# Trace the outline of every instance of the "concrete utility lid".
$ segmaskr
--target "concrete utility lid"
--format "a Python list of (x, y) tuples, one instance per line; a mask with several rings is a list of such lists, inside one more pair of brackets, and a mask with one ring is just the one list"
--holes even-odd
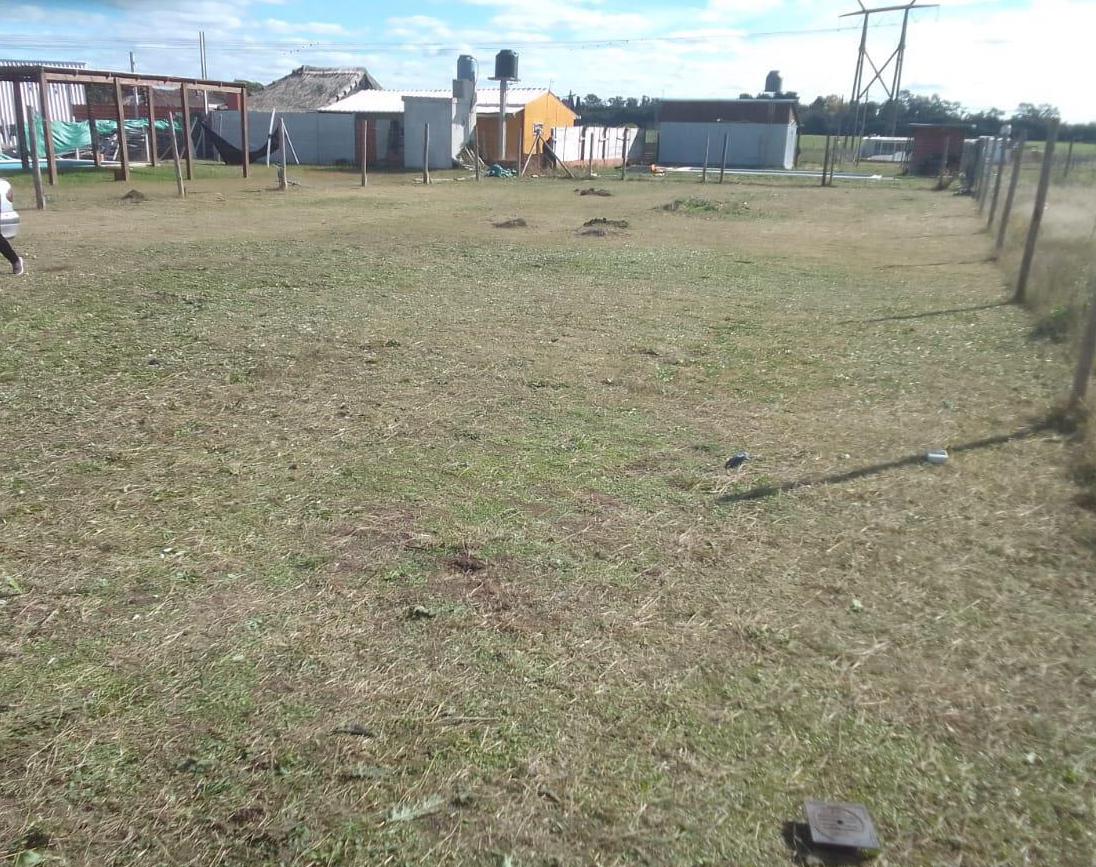
[(804, 805), (812, 840), (815, 845), (832, 846), (859, 849), (876, 850), (880, 848), (880, 842), (870, 815), (864, 805), (844, 803), (832, 803), (809, 800)]

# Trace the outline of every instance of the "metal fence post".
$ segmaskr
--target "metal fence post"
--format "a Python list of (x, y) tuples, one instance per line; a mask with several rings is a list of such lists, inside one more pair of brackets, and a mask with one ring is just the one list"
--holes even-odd
[(707, 178), (709, 161), (710, 135), (706, 139), (705, 151), (701, 182), (706, 184)]
[(727, 155), (728, 151), (729, 135), (728, 133), (724, 133), (722, 150), (721, 165), (719, 177), (719, 182), (721, 185), (724, 181), (724, 177), (726, 172)]
[(429, 151), (430, 129), (429, 123), (424, 125), (423, 146), (423, 168), (422, 181), (425, 185), (430, 183), (429, 164)]
[(1053, 155), (1059, 127), (1058, 120), (1052, 120), (1048, 126), (1044, 155), (1034, 207), (1018, 278), (1016, 291), (1013, 299), (1014, 303), (1025, 303), (1026, 293), (1048, 191), (1053, 160)]

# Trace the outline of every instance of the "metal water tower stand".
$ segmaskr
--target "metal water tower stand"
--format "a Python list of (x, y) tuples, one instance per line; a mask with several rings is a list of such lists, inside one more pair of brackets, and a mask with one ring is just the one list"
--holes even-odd
[[(499, 81), (500, 86), (499, 101), (498, 141), (499, 145), (499, 163), (504, 162), (506, 157), (506, 116), (508, 83), (512, 81), (519, 81), (516, 74), (517, 68), (517, 56), (515, 52), (507, 51), (501, 51), (496, 55), (495, 64), (495, 75), (489, 79), (493, 81)], [(519, 154), (517, 162), (520, 169), (521, 154)], [(512, 62), (508, 67), (506, 61), (512, 57)]]

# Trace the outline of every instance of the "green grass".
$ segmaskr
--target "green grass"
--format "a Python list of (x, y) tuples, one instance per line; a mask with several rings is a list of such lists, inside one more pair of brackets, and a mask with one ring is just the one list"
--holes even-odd
[[(954, 454), (946, 467), (911, 466), (744, 503), (726, 497), (758, 486), (823, 476), (1012, 430), (1047, 412), (1069, 380), (1067, 347), (1029, 340), (1033, 320), (1016, 307), (985, 307), (1003, 296), (1001, 272), (972, 254), (988, 244), (968, 203), (909, 181), (885, 186), (739, 182), (706, 187), (701, 217), (748, 202), (763, 219), (696, 219), (661, 207), (689, 196), (680, 179), (605, 180), (612, 198), (577, 197), (574, 182), (468, 182), (445, 176), (429, 188), (381, 175), (363, 192), (350, 174), (299, 171), (301, 186), (282, 196), (263, 167), (247, 182), (215, 168), (178, 201), (170, 178), (138, 175), (144, 204), (122, 205), (126, 185), (64, 177), (45, 213), (24, 215), (29, 277), (0, 286), (0, 621), (0, 851), (11, 858), (28, 849), (67, 864), (778, 864), (790, 858), (780, 834), (808, 796), (865, 802), (874, 812), (889, 864), (1083, 863), (1092, 847), (1091, 583), (1096, 517), (1075, 505), (1067, 441), (1054, 433)], [(595, 217), (629, 221), (605, 238), (578, 234)], [(722, 469), (727, 456), (745, 448), (755, 456), (738, 474)], [(491, 224), (516, 216), (529, 227), (499, 231)]]

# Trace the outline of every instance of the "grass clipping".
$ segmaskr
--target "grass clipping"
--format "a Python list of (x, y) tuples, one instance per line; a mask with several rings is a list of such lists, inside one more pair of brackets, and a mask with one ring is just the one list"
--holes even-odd
[(752, 211), (748, 202), (727, 202), (717, 201), (696, 197), (689, 197), (676, 199), (662, 206), (661, 209), (668, 212), (702, 216), (740, 217), (750, 215)]

